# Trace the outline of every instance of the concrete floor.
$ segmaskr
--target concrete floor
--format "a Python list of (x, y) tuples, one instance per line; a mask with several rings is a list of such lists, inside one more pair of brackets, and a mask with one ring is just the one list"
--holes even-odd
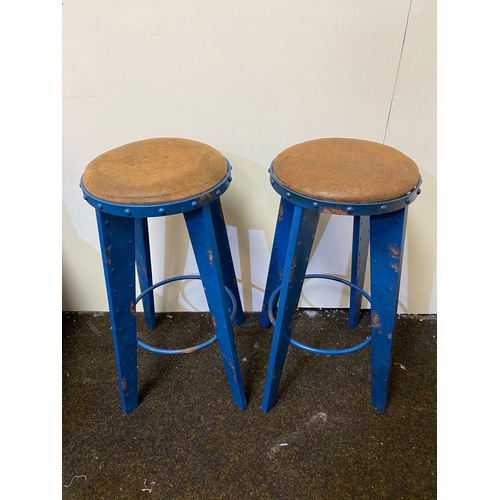
[[(193, 354), (169, 357), (139, 350), (139, 407), (127, 416), (122, 414), (108, 313), (63, 313), (63, 414), (62, 499), (228, 499), (389, 499), (436, 499), (437, 430), (436, 373), (437, 316), (399, 315), (395, 338), (388, 411), (382, 415), (370, 405), (370, 347), (346, 356), (320, 356), (290, 347), (275, 407), (266, 415), (260, 409), (272, 331), (259, 326), (258, 313), (247, 314), (245, 323), (234, 331), (248, 399), (248, 409), (241, 411), (232, 402), (217, 344)], [(299, 310), (294, 320), (294, 338), (318, 347), (331, 348), (352, 346), (368, 336), (369, 314), (363, 311), (361, 323), (353, 330), (348, 329), (346, 310)], [(139, 336), (147, 343), (166, 348), (188, 347), (211, 337), (212, 328), (209, 313), (175, 313), (158, 315), (158, 329), (149, 333), (139, 316)]]

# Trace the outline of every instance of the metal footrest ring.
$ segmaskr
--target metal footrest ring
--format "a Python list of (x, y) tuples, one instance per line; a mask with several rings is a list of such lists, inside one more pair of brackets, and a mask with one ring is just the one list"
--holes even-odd
[[(315, 354), (330, 355), (340, 355), (352, 353), (357, 351), (368, 345), (371, 341), (371, 335), (358, 345), (344, 349), (335, 349), (331, 350), (315, 348), (299, 342), (291, 338), (290, 343), (299, 348)], [(305, 276), (304, 279), (327, 279), (339, 282), (352, 288), (353, 288), (363, 295), (371, 303), (371, 298), (364, 290), (348, 280), (336, 276), (320, 274), (311, 274)], [(271, 323), (275, 325), (274, 311), (281, 288), (281, 285), (271, 294), (268, 305), (268, 313)]]
[[(180, 349), (173, 349), (173, 350), (154, 347), (149, 345), (137, 338), (137, 344), (141, 347), (151, 352), (158, 354), (170, 355), (181, 354), (189, 354), (200, 350), (212, 344), (217, 340), (217, 336), (215, 334), (211, 339), (192, 347)], [(143, 297), (154, 289), (172, 282), (184, 280), (201, 279), (201, 277), (197, 275), (185, 275), (183, 276), (179, 276), (166, 279), (151, 286), (144, 290), (136, 299), (135, 304), (137, 304)], [(226, 293), (229, 297), (231, 302), (229, 310), (231, 322), (235, 319), (237, 307), (236, 302), (236, 298), (229, 288), (225, 286)]]

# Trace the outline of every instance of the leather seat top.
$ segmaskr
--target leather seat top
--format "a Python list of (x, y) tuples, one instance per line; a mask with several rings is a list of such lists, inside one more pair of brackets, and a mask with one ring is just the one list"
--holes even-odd
[(153, 138), (125, 144), (102, 154), (89, 163), (85, 170), (82, 178), (84, 187), (92, 196), (105, 201), (121, 204), (136, 205), (161, 204), (192, 198), (212, 189), (222, 182), (228, 172), (228, 166), (224, 157), (215, 149), (205, 144), (193, 140), (177, 138)]
[(295, 145), (285, 150), (276, 157), (273, 163), (273, 171), (276, 177), (286, 188), (309, 197), (330, 202), (365, 203), (388, 201), (406, 194), (416, 186), (420, 178), (419, 170), (414, 161), (394, 148), (378, 143), (364, 140), (341, 138), (324, 138), (309, 141)]

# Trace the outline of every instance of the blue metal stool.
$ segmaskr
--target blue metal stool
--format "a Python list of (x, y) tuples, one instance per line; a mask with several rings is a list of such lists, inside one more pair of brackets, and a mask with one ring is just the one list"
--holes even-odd
[[(275, 158), (269, 171), (272, 186), (281, 198), (260, 322), (265, 328), (274, 323), (274, 332), (261, 411), (267, 412), (274, 406), (286, 355), (290, 344), (316, 354), (337, 355), (355, 352), (371, 343), (372, 405), (382, 412), (386, 411), (394, 329), (396, 319), (404, 239), (408, 207), (420, 193), (421, 179), (417, 165), (409, 158), (395, 149), (375, 142), (352, 139), (326, 139), (314, 140), (292, 146), (281, 153)], [(298, 305), (304, 278), (320, 278), (338, 281), (351, 287), (349, 318), (349, 327), (354, 327), (359, 321), (362, 296), (371, 302), (371, 335), (359, 345), (344, 350), (327, 350), (314, 348), (295, 341), (291, 335), (291, 322)], [(351, 280), (329, 275), (305, 275), (319, 218), (321, 213), (354, 216)], [(369, 246), (370, 250), (371, 297), (363, 289)], [(280, 297), (275, 320), (273, 312)]]
[[(123, 413), (129, 413), (138, 406), (137, 345), (160, 354), (190, 353), (206, 347), (217, 340), (232, 395), (236, 405), (242, 409), (247, 406), (231, 323), (240, 325), (244, 318), (219, 197), (228, 187), (231, 181), (231, 165), (221, 154), (210, 146), (192, 140), (171, 138), (156, 138), (130, 143), (109, 151), (95, 158), (86, 168), (80, 183), (86, 202), (95, 207), (107, 292)], [(136, 324), (136, 303), (142, 299), (146, 324), (151, 329), (156, 328), (153, 290), (157, 287), (179, 279), (201, 279), (214, 326), (215, 336), (207, 342), (185, 349), (169, 350), (152, 347), (137, 339)], [(147, 218), (183, 213), (199, 270), (200, 276), (180, 276), (152, 284), (152, 277)], [(135, 288), (136, 270), (142, 293), (137, 298)]]

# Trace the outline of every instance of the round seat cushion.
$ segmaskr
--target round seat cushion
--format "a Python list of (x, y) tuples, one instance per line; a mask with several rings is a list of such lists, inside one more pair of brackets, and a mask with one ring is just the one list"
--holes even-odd
[(278, 181), (288, 189), (309, 197), (329, 202), (366, 203), (387, 201), (405, 195), (417, 185), (420, 177), (419, 170), (414, 161), (394, 148), (378, 143), (364, 140), (341, 138), (323, 138), (309, 141), (292, 146), (278, 155), (273, 162), (273, 172)]
[(89, 163), (84, 172), (82, 180), (85, 188), (95, 198), (119, 204), (136, 205), (162, 204), (191, 198), (211, 190), (223, 181), (228, 172), (228, 166), (224, 157), (215, 149), (205, 144), (193, 140), (178, 138), (153, 138), (130, 143), (116, 148), (102, 154)]

